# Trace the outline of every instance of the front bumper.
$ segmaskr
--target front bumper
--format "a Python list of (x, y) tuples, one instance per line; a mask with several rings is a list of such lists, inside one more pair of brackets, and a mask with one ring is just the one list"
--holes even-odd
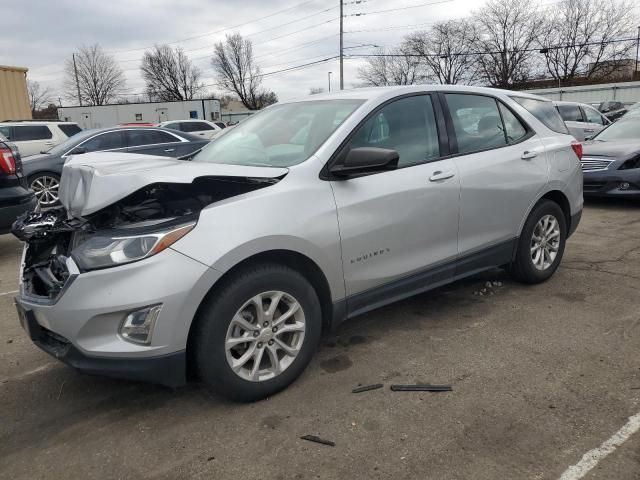
[[(636, 169), (619, 170), (589, 173), (584, 173), (584, 180), (583, 195), (586, 197), (607, 197), (630, 198), (640, 198), (640, 171)], [(629, 184), (629, 188), (620, 188), (623, 183)]]
[[(21, 322), (36, 345), (60, 360), (82, 371), (89, 373), (160, 383), (174, 387), (186, 381), (186, 346), (191, 323), (204, 296), (220, 276), (218, 272), (170, 248), (150, 258), (122, 266), (76, 274), (67, 284), (58, 298), (52, 299), (30, 297), (23, 284), (16, 302)], [(119, 335), (119, 328), (125, 317), (132, 311), (156, 304), (163, 305), (156, 320), (150, 345), (142, 345), (129, 342)]]

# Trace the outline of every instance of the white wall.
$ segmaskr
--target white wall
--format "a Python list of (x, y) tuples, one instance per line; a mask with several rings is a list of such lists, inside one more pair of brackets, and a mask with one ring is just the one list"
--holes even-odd
[[(155, 123), (168, 120), (180, 120), (194, 118), (211, 120), (220, 118), (220, 109), (219, 100), (198, 100), (171, 102), (118, 104), (101, 106), (73, 107), (58, 107), (58, 117), (62, 120), (76, 121), (83, 129), (110, 127), (125, 123)], [(203, 103), (204, 105), (204, 118), (203, 115)], [(191, 112), (195, 112), (192, 116)]]
[(621, 101), (626, 104), (632, 104), (640, 101), (640, 82), (622, 82), (594, 85), (570, 87), (535, 89), (526, 90), (526, 92), (542, 96), (552, 100), (573, 101), (583, 103), (599, 103), (604, 101), (613, 100)]

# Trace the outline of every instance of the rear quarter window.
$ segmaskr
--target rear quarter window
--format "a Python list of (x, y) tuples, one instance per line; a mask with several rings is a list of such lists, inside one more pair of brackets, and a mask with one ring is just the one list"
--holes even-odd
[(78, 125), (74, 124), (60, 124), (62, 125), (58, 125), (58, 127), (67, 137), (71, 137), (82, 130)]
[(538, 120), (551, 130), (558, 133), (569, 134), (569, 132), (564, 122), (551, 101), (544, 100), (540, 100), (529, 98), (513, 96), (512, 99), (519, 104)]

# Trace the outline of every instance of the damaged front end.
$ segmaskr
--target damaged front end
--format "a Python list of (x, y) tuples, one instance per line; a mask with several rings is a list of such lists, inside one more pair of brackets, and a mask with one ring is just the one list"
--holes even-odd
[[(281, 177), (225, 176), (196, 176), (199, 172), (194, 172), (185, 178), (177, 178), (175, 182), (159, 181), (152, 175), (147, 175), (152, 182), (125, 195), (122, 189), (116, 202), (101, 206), (98, 199), (91, 197), (92, 183), (108, 190), (108, 175), (102, 175), (97, 182), (86, 174), (86, 167), (80, 182), (73, 182), (73, 167), (69, 173), (65, 165), (61, 187), (61, 198), (72, 198), (65, 206), (24, 214), (13, 223), (12, 231), (15, 236), (26, 243), (22, 268), (21, 296), (36, 301), (55, 302), (65, 288), (82, 272), (112, 267), (144, 259), (166, 249), (194, 228), (202, 209), (218, 201), (276, 184)], [(81, 190), (84, 198), (101, 207), (86, 209), (87, 202), (79, 202), (77, 192)], [(76, 193), (63, 190), (74, 185), (79, 189)]]

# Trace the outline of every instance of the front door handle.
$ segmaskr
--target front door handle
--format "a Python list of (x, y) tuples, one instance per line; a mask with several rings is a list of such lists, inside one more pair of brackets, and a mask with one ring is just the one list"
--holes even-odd
[(596, 130), (592, 129), (585, 128), (584, 131), (586, 133), (591, 133), (596, 132), (594, 131)]
[(435, 171), (429, 178), (429, 181), (434, 182), (445, 180), (454, 177), (454, 172)]
[(168, 153), (173, 152), (176, 150), (172, 148), (170, 149), (165, 149), (164, 152)]
[(521, 155), (521, 159), (525, 160), (529, 160), (535, 158), (537, 155), (538, 154), (534, 151), (526, 151)]

